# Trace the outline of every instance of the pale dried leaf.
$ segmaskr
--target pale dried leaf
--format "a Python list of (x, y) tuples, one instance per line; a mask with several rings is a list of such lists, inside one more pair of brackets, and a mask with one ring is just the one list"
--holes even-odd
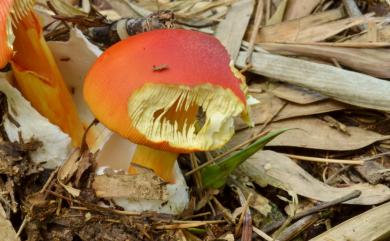
[(271, 53), (285, 55), (283, 54), (289, 53), (325, 59), (334, 59), (342, 65), (346, 66), (359, 72), (362, 72), (380, 78), (390, 78), (390, 50), (382, 48), (371, 49), (365, 48), (354, 48), (322, 46), (291, 44), (276, 44), (270, 43), (268, 44), (260, 44), (260, 46)]
[[(339, 151), (356, 150), (365, 147), (378, 141), (390, 139), (390, 136), (386, 136), (357, 127), (347, 127), (348, 135), (333, 128), (326, 122), (320, 119), (313, 117), (304, 117), (300, 118), (295, 118), (272, 123), (267, 129), (277, 130), (278, 129), (292, 129), (275, 138), (266, 146), (284, 146), (306, 148)], [(256, 127), (238, 132), (227, 145), (229, 147), (235, 146), (247, 140), (258, 133), (261, 126)]]
[[(390, 42), (390, 26), (384, 26), (378, 29), (377, 37), (377, 41), (380, 42)], [(363, 42), (365, 43), (369, 41), (369, 36), (367, 32), (361, 35), (346, 41), (347, 42)]]
[(254, 0), (243, 0), (234, 2), (226, 15), (225, 19), (220, 22), (215, 32), (215, 36), (225, 47), (229, 53), (232, 60), (234, 60), (237, 58), (246, 29), (254, 7)]
[[(386, 111), (390, 111), (390, 82), (362, 74), (337, 68), (335, 67), (287, 57), (257, 52), (252, 55), (252, 67), (249, 71), (285, 82), (308, 88), (343, 102), (358, 106)], [(244, 68), (247, 52), (240, 52), (239, 56), (236, 62), (237, 66)]]
[[(274, 97), (271, 100), (272, 105), (266, 105), (270, 102), (265, 101), (251, 107), (252, 115), (252, 119), (255, 125), (260, 124), (264, 124), (273, 117), (272, 121), (277, 121), (291, 118), (295, 117), (299, 117), (308, 116), (326, 113), (336, 111), (347, 109), (349, 106), (340, 102), (332, 100), (327, 100), (314, 103), (310, 104), (303, 105), (292, 103), (287, 103), (283, 108), (283, 102)], [(249, 127), (240, 119), (236, 119), (236, 130), (244, 129)], [(278, 112), (281, 107), (282, 109), (275, 117), (274, 114)]]
[(70, 16), (68, 17), (77, 16), (88, 16), (88, 12), (86, 12), (78, 8), (77, 8), (70, 4), (65, 1), (61, 0), (49, 0), (54, 9), (60, 14), (64, 16)]
[(355, 184), (347, 187), (339, 188), (329, 186), (319, 181), (313, 177), (293, 161), (289, 158), (281, 154), (271, 151), (261, 151), (252, 156), (240, 166), (239, 170), (249, 177), (255, 182), (261, 186), (270, 185), (289, 191), (295, 192), (299, 195), (325, 202), (330, 201), (344, 196), (355, 190), (359, 190), (363, 193), (358, 197), (345, 203), (349, 204), (372, 205), (384, 202), (390, 199), (390, 189), (384, 185)]
[(5, 241), (18, 241), (20, 240), (17, 236), (15, 229), (13, 227), (11, 222), (6, 218), (5, 213), (3, 208), (0, 203), (0, 240)]
[(109, 3), (115, 12), (116, 11), (121, 17), (125, 18), (126, 17), (138, 17), (138, 15), (131, 9), (126, 1), (122, 0), (110, 0)]
[(289, 0), (283, 0), (277, 7), (276, 11), (270, 19), (266, 21), (266, 25), (270, 25), (277, 24), (281, 23), (283, 19), (288, 1)]
[(274, 83), (270, 89), (271, 92), (276, 96), (282, 99), (299, 104), (309, 104), (327, 99), (328, 97), (325, 96), (315, 91), (314, 91), (294, 85), (282, 83)]
[(234, 241), (235, 239), (233, 234), (232, 233), (228, 233), (226, 234), (225, 234), (218, 238), (218, 240), (225, 241)]
[(369, 210), (346, 221), (336, 226), (314, 238), (309, 241), (351, 241), (351, 240), (356, 241), (381, 240), (388, 240), (390, 231), (390, 201), (379, 206)]
[(81, 190), (75, 188), (68, 184), (66, 185), (60, 182), (59, 182), (62, 187), (70, 194), (74, 197), (76, 198), (80, 195), (81, 191)]
[(332, 22), (316, 26), (310, 27), (305, 29), (301, 29), (297, 36), (293, 39), (278, 40), (277, 42), (285, 41), (302, 42), (317, 42), (325, 40), (343, 31), (366, 22), (368, 21), (369, 17), (367, 16), (363, 16), (359, 17), (353, 17)]
[(289, 0), (288, 6), (284, 19), (286, 20), (290, 20), (304, 17), (310, 14), (320, 2), (323, 2), (320, 0)]
[[(312, 15), (299, 19), (287, 21), (283, 22), (279, 24), (262, 27), (257, 37), (257, 42), (267, 42), (290, 41), (294, 41), (303, 29), (305, 29), (339, 19), (345, 16), (345, 13), (343, 9), (339, 8), (339, 9), (332, 10), (317, 14)], [(248, 32), (247, 36), (250, 36), (253, 26)]]

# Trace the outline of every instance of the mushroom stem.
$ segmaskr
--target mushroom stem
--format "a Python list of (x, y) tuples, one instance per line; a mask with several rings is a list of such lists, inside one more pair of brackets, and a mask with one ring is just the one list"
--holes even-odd
[[(175, 183), (174, 168), (175, 161), (177, 161), (178, 153), (169, 152), (165, 151), (158, 150), (141, 145), (138, 145), (135, 152), (131, 163), (134, 164), (151, 169), (160, 177), (165, 181), (171, 183)], [(129, 173), (135, 172), (130, 165), (129, 169)]]

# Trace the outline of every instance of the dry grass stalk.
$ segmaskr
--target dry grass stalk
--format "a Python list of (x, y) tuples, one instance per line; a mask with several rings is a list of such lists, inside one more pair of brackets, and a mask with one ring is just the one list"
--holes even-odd
[[(294, 41), (296, 37), (301, 30), (309, 27), (324, 24), (345, 17), (345, 13), (343, 9), (339, 8), (339, 9), (332, 10), (317, 14), (308, 16), (304, 18), (282, 22), (283, 23), (263, 27), (259, 33), (256, 42), (263, 42), (286, 41)], [(247, 36), (250, 36), (250, 34), (253, 30), (253, 26), (250, 26), (247, 32)]]
[(363, 165), (365, 161), (361, 160), (350, 160), (332, 159), (325, 158), (313, 157), (299, 155), (287, 154), (281, 153), (291, 158), (300, 160), (305, 161), (319, 162), (326, 163), (348, 164), (351, 165)]
[(320, 2), (321, 4), (321, 0), (289, 0), (288, 7), (285, 14), (284, 19), (287, 20), (291, 20), (301, 18), (307, 16), (317, 7)]

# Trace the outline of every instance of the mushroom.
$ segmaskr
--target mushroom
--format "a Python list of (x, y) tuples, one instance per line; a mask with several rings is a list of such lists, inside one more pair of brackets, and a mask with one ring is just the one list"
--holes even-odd
[(11, 17), (9, 14), (11, 10), (12, 2), (11, 0), (5, 0), (0, 3), (0, 68), (3, 68), (8, 62), (12, 55), (12, 44), (13, 40), (9, 37), (12, 36)]
[(28, 13), (28, 10), (31, 9), (35, 2), (35, 0), (1, 0), (0, 5), (0, 69), (4, 67), (8, 62), (11, 58), (13, 53), (13, 47), (12, 47), (14, 39), (15, 38), (12, 31), (12, 25), (16, 27), (18, 20), (19, 20)]
[(98, 120), (110, 129), (138, 145), (131, 162), (144, 167), (151, 169), (164, 180), (171, 183), (175, 182), (173, 167), (179, 153), (190, 153), (196, 151), (205, 151), (220, 148), (234, 135), (234, 123), (233, 118), (241, 113), (245, 120), (249, 120), (245, 91), (246, 86), (243, 76), (229, 64), (230, 60), (228, 53), (219, 41), (214, 37), (198, 32), (180, 29), (165, 29), (152, 31), (132, 36), (110, 47), (99, 57), (86, 76), (84, 86), (84, 97), (92, 112)]

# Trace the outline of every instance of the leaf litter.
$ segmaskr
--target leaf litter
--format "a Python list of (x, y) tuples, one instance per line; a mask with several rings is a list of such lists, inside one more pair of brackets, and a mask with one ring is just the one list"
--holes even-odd
[[(9, 75), (1, 77), (1, 110), (2, 116), (0, 152), (0, 240), (245, 240), (291, 240), (299, 235), (300, 240), (385, 240), (388, 234), (390, 189), (389, 168), (390, 129), (386, 127), (389, 123), (388, 84), (386, 79), (389, 75), (387, 49), (390, 44), (389, 26), (385, 17), (390, 11), (390, 6), (386, 1), (250, 1), (246, 0), (232, 1), (150, 1), (98, 0), (93, 2), (72, 0), (50, 0), (48, 5), (43, 1), (38, 1), (37, 8), (45, 23), (48, 43), (67, 84), (74, 92), (73, 97), (85, 127), (94, 119), (86, 107), (81, 94), (82, 81), (90, 65), (107, 45), (118, 40), (116, 35), (107, 42), (92, 38), (91, 32), (112, 28), (114, 21), (124, 16), (143, 23), (160, 10), (173, 12), (175, 26), (214, 34), (225, 46), (238, 67), (246, 74), (250, 93), (259, 102), (252, 106), (255, 128), (248, 128), (238, 121), (235, 135), (231, 142), (217, 152), (195, 154), (192, 162), (187, 154), (179, 157), (182, 172), (188, 172), (216, 159), (226, 152), (227, 159), (246, 151), (252, 137), (269, 130), (291, 129), (277, 137), (264, 148), (268, 151), (257, 152), (226, 177), (226, 184), (217, 190), (205, 189), (200, 173), (212, 165), (186, 176), (191, 198), (185, 211), (177, 216), (154, 212), (136, 212), (126, 211), (112, 199), (119, 196), (150, 199), (159, 198), (166, 199), (165, 183), (148, 170), (144, 170), (137, 176), (130, 176), (108, 170), (101, 176), (95, 176), (97, 151), (110, 143), (110, 150), (104, 150), (104, 157), (115, 156), (113, 147), (118, 147), (115, 136), (101, 125), (94, 125), (89, 134), (94, 141), (89, 150), (71, 150), (69, 138), (58, 128), (39, 115), (8, 81), (12, 81)], [(259, 31), (254, 29), (255, 17), (261, 16)], [(263, 14), (256, 14), (256, 8), (260, 2), (263, 6)], [(251, 34), (256, 37), (252, 47), (249, 42)], [(115, 157), (128, 160), (127, 153)], [(155, 180), (151, 183), (142, 184), (145, 179)], [(252, 57), (248, 59), (248, 50), (253, 49)], [(109, 21), (102, 16), (111, 16)]]

